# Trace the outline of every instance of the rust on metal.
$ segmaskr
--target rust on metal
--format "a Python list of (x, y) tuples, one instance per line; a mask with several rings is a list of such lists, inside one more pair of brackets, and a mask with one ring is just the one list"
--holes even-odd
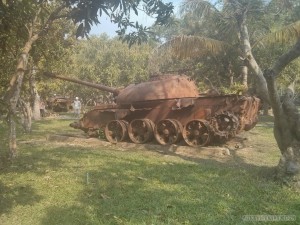
[(154, 137), (159, 144), (165, 145), (177, 143), (183, 140), (187, 144), (191, 146), (205, 146), (217, 142), (223, 142), (232, 138), (238, 133), (252, 129), (257, 124), (260, 100), (254, 96), (232, 95), (220, 95), (200, 94), (197, 89), (195, 83), (186, 76), (175, 75), (159, 76), (153, 78), (146, 82), (130, 85), (122, 89), (112, 88), (101, 85), (63, 77), (56, 75), (52, 75), (52, 77), (61, 79), (85, 85), (113, 93), (115, 96), (115, 104), (106, 104), (97, 106), (88, 112), (78, 121), (71, 124), (72, 127), (83, 130), (91, 136), (98, 135), (99, 130), (104, 131), (107, 140), (113, 143), (130, 139), (133, 143), (143, 143), (150, 142)]
[(181, 98), (193, 97), (197, 97), (199, 94), (196, 86), (194, 82), (189, 79), (185, 76), (176, 75), (172, 76), (163, 76), (159, 78), (145, 82), (133, 85), (130, 85), (122, 90), (116, 98), (116, 104), (129, 104), (133, 102), (148, 101), (153, 100)]

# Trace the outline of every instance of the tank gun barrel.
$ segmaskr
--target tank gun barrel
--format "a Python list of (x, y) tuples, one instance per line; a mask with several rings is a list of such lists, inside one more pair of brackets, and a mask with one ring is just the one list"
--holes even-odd
[(109, 87), (104, 85), (93, 83), (81, 80), (73, 78), (61, 76), (50, 72), (44, 72), (44, 75), (48, 77), (55, 78), (71, 82), (75, 83), (80, 84), (94, 88), (104, 91), (106, 91), (112, 93), (116, 96), (120, 93), (120, 90), (116, 88)]

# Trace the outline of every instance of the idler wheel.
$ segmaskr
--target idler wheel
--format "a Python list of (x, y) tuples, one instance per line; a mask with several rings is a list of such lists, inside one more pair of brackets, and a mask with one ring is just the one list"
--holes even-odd
[(156, 126), (155, 125), (154, 134), (155, 138), (159, 144), (166, 145), (168, 145), (173, 144), (179, 141), (182, 136), (182, 126), (180, 122), (176, 120), (172, 119), (166, 119), (158, 122)]
[(235, 136), (237, 129), (238, 131), (239, 122), (237, 117), (233, 114), (229, 112), (225, 112), (217, 115), (215, 117), (216, 124), (215, 125), (216, 134), (220, 136), (223, 136), (227, 138)]
[(126, 121), (122, 120), (112, 120), (106, 125), (105, 130), (105, 136), (108, 141), (112, 143), (115, 143), (123, 141), (127, 136), (127, 130), (128, 124)]
[(209, 144), (211, 137), (211, 130), (210, 126), (208, 122), (204, 120), (190, 120), (185, 126), (183, 130), (183, 137), (186, 143), (190, 146), (205, 146)]
[(235, 116), (230, 114), (224, 113), (225, 114), (220, 114), (215, 116), (218, 124), (218, 130), (221, 131), (227, 131), (229, 132), (233, 130), (237, 127), (233, 118)]
[(148, 142), (152, 140), (153, 136), (154, 124), (151, 120), (147, 119), (137, 119), (130, 122), (128, 129), (129, 138), (135, 143), (139, 143), (139, 144)]

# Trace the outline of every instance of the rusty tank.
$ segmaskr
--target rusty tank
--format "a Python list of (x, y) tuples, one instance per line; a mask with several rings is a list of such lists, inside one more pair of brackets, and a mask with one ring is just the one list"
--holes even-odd
[(103, 131), (107, 140), (113, 143), (129, 140), (135, 143), (144, 143), (149, 142), (155, 139), (159, 144), (166, 145), (177, 143), (183, 140), (187, 145), (194, 146), (204, 146), (221, 142), (226, 142), (242, 131), (247, 131), (253, 128), (257, 124), (260, 101), (257, 97), (232, 94), (230, 95), (222, 95), (200, 94), (194, 82), (188, 77), (184, 75), (168, 75), (154, 76), (145, 82), (130, 85), (122, 89), (109, 87), (102, 85), (61, 76), (53, 74), (46, 74), (51, 77), (73, 82), (95, 88), (112, 93), (114, 97), (114, 103), (98, 105), (83, 115), (80, 120), (69, 125), (74, 128), (83, 130), (90, 136), (99, 136), (99, 131)]
[(48, 98), (46, 101), (47, 109), (52, 110), (54, 112), (67, 112), (72, 109), (72, 103), (71, 99), (63, 96), (55, 96)]

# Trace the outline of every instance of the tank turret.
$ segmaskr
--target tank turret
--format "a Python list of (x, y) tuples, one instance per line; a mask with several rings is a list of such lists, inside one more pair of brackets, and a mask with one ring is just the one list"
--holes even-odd
[(170, 75), (154, 76), (148, 81), (136, 84), (132, 84), (122, 89), (110, 87), (103, 85), (63, 76), (62, 76), (47, 72), (45, 75), (49, 77), (55, 78), (83, 85), (112, 93), (115, 97), (117, 104), (129, 104), (133, 102), (150, 101), (150, 100), (182, 98), (191, 97), (196, 97), (200, 95), (195, 84), (191, 79), (186, 76), (182, 75)]

